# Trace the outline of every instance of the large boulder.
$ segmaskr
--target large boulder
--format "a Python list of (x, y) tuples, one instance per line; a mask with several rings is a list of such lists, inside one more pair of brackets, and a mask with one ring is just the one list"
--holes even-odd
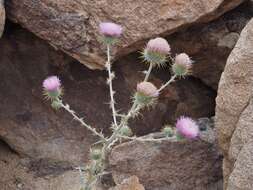
[(120, 24), (124, 27), (124, 33), (121, 42), (114, 53), (116, 57), (127, 54), (140, 48), (147, 39), (159, 35), (167, 35), (172, 33), (183, 27), (202, 22), (207, 22), (216, 18), (225, 12), (239, 5), (244, 0), (194, 0), (190, 1), (186, 0), (162, 0), (154, 1), (144, 0), (140, 1), (130, 0), (120, 1), (116, 2), (111, 0), (94, 1), (88, 0), (78, 0), (74, 1), (64, 0), (60, 1), (50, 0), (33, 1), (29, 0), (10, 0), (6, 2), (7, 7), (8, 17), (14, 21), (19, 23), (26, 28), (47, 41), (52, 45), (66, 52), (90, 68), (95, 69), (104, 67), (105, 59), (104, 61), (103, 47), (100, 41), (100, 36), (98, 30), (99, 23), (103, 21), (114, 21)]
[(5, 22), (5, 11), (4, 4), (4, 0), (0, 0), (0, 38), (2, 35), (4, 30)]
[(1, 48), (0, 63), (0, 100), (1, 104), (0, 113), (0, 137), (8, 143), (14, 150), (23, 155), (27, 155), (36, 158), (49, 158), (57, 160), (77, 162), (83, 157), (87, 148), (92, 141), (92, 137), (88, 135), (84, 138), (86, 131), (74, 122), (71, 122), (72, 119), (63, 113), (56, 113), (49, 107), (47, 103), (41, 95), (42, 91), (41, 84), (43, 80), (46, 76), (56, 72), (55, 67), (60, 64), (66, 63), (68, 59), (60, 53), (55, 51), (46, 44), (29, 33), (15, 26), (9, 25), (0, 43)]
[[(52, 165), (47, 164), (41, 165), (38, 162), (36, 166), (30, 167), (29, 160), (25, 160), (18, 155), (10, 149), (5, 144), (0, 141), (0, 189), (3, 190), (70, 190), (68, 189), (75, 190), (81, 190), (80, 176), (78, 171), (70, 168), (63, 168)], [(40, 173), (43, 172), (43, 175)]]
[(113, 150), (110, 157), (110, 163), (113, 176), (115, 182), (120, 184), (125, 178), (135, 175), (140, 179), (140, 183), (143, 184), (146, 190), (168, 190), (166, 189), (175, 190), (204, 190), (222, 190), (222, 168), (221, 170), (222, 157), (217, 148), (214, 134), (209, 125), (209, 120), (206, 121), (201, 126), (206, 126), (208, 130), (201, 134), (201, 140), (191, 141), (164, 141), (160, 143), (135, 141), (129, 142), (116, 146)]
[(253, 18), (244, 29), (235, 47), (229, 57), (219, 85), (218, 95), (216, 100), (217, 104), (216, 109), (216, 126), (218, 133), (218, 138), (221, 149), (222, 148), (224, 155), (224, 186), (226, 190), (252, 190), (253, 188), (253, 142), (253, 116), (252, 118), (253, 110), (253, 64)]
[[(12, 24), (8, 24), (4, 37), (0, 41), (0, 125), (0, 137), (5, 141), (16, 151), (20, 154), (32, 157), (38, 159), (46, 159), (77, 164), (86, 162), (90, 144), (97, 140), (66, 113), (63, 110), (55, 111), (50, 107), (50, 103), (44, 100), (41, 84), (45, 77), (54, 74), (58, 74), (64, 86), (64, 101), (68, 102), (75, 111), (84, 117), (87, 122), (98, 129), (108, 134), (111, 121), (111, 112), (107, 103), (109, 101), (108, 90), (106, 83), (106, 72), (102, 71), (92, 71), (79, 64), (74, 60), (56, 51), (47, 44), (30, 33)], [(195, 117), (213, 116), (214, 112), (214, 105), (215, 93), (197, 80), (191, 79), (186, 79), (174, 83), (171, 87), (166, 89), (154, 109), (145, 111), (143, 116), (131, 124), (138, 134), (146, 134), (150, 132), (159, 130), (164, 124), (173, 123), (178, 116), (185, 114)], [(139, 71), (145, 70), (145, 65), (138, 59), (138, 55), (133, 54), (118, 62), (114, 68), (116, 75), (116, 80), (113, 82), (116, 92), (117, 109), (121, 108), (121, 112), (126, 112), (130, 106), (131, 100), (131, 96), (136, 88), (136, 84), (143, 79), (143, 75)], [(164, 80), (169, 78), (168, 70), (159, 72), (151, 78), (158, 87)]]
[(126, 179), (124, 179), (122, 183), (117, 185), (117, 186), (111, 188), (108, 190), (145, 190), (143, 186), (143, 184), (142, 186), (139, 182), (139, 180), (136, 176), (132, 176)]
[(197, 78), (201, 79), (202, 82), (211, 87), (216, 91), (217, 89), (221, 74), (223, 71), (228, 57), (237, 41), (242, 30), (250, 19), (253, 17), (253, 12), (249, 2), (246, 2), (241, 5), (235, 9), (223, 15), (217, 19), (209, 23), (198, 25), (192, 26), (188, 28), (181, 31), (181, 30), (167, 37), (168, 40), (171, 45), (173, 53), (185, 52), (191, 56), (194, 61), (193, 76)]

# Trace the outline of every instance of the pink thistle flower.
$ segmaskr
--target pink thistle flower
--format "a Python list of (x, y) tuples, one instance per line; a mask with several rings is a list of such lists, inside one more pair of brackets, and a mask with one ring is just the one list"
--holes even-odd
[(198, 137), (199, 133), (199, 128), (195, 121), (188, 117), (181, 117), (177, 120), (176, 124), (176, 128), (178, 133), (183, 136), (189, 139), (194, 139)]
[(180, 53), (182, 54), (178, 54), (175, 58), (175, 62), (172, 67), (172, 69), (174, 73), (175, 74), (179, 76), (185, 76), (189, 74), (190, 74), (190, 69), (191, 71), (193, 61), (190, 58), (186, 53)]
[(43, 87), (45, 91), (51, 92), (58, 91), (60, 89), (61, 85), (61, 83), (58, 77), (56, 76), (51, 76), (47, 78), (43, 81)]
[(171, 50), (170, 46), (167, 41), (163, 38), (157, 37), (159, 38), (152, 39), (149, 41), (145, 49), (144, 48), (143, 56), (146, 61), (155, 65), (159, 65), (157, 66), (163, 65), (166, 61), (167, 55), (170, 54), (170, 50)]
[(142, 82), (138, 84), (137, 85), (137, 92), (138, 92), (148, 97), (157, 97), (159, 94), (157, 89), (156, 86), (149, 82)]
[(165, 55), (169, 54), (171, 50), (170, 46), (167, 41), (163, 38), (158, 37), (154, 39), (152, 39), (148, 42), (147, 47), (146, 46), (147, 51), (155, 52), (160, 54)]
[(121, 36), (122, 32), (122, 27), (119, 25), (114, 23), (108, 22), (102, 22), (104, 23), (100, 23), (99, 27), (100, 29), (100, 33), (104, 35), (106, 37), (117, 38)]
[(180, 53), (182, 54), (178, 54), (175, 59), (175, 63), (178, 64), (185, 65), (187, 67), (191, 67), (192, 65), (192, 61), (189, 56), (185, 53)]

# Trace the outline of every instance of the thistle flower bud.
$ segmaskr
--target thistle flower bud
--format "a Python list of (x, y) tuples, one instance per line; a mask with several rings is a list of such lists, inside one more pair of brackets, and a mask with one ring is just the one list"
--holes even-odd
[(165, 63), (166, 61), (167, 55), (170, 54), (170, 50), (171, 50), (170, 46), (167, 41), (163, 38), (157, 37), (159, 38), (152, 39), (149, 41), (145, 49), (144, 48), (143, 56), (146, 61), (155, 65), (157, 65), (159, 66)]
[(133, 134), (131, 129), (127, 126), (123, 126), (120, 130), (120, 132), (119, 130), (120, 135), (125, 136), (132, 136), (132, 134)]
[(98, 148), (94, 148), (90, 150), (91, 159), (94, 160), (98, 160), (102, 158), (102, 150)]
[(162, 131), (166, 137), (171, 137), (175, 134), (174, 133), (173, 129), (169, 126), (165, 126), (162, 130)]
[(44, 92), (47, 97), (51, 99), (56, 99), (60, 97), (62, 93), (61, 84), (61, 83), (58, 77), (56, 76), (51, 76), (47, 78), (43, 81), (43, 86)]
[(198, 137), (199, 133), (199, 128), (195, 121), (194, 122), (191, 118), (187, 117), (181, 117), (177, 120), (176, 125), (177, 133), (181, 136), (182, 136), (188, 139), (194, 139)]
[(156, 98), (157, 98), (159, 94), (158, 90), (152, 83), (144, 81), (138, 84), (137, 85), (137, 91), (135, 97), (136, 101), (137, 99), (138, 104), (145, 105), (149, 105), (153, 103)]
[(101, 22), (99, 26), (100, 32), (104, 37), (104, 42), (107, 44), (111, 44), (115, 43), (120, 36), (121, 36), (122, 32), (122, 27), (119, 25), (114, 23), (108, 22), (103, 22), (102, 24)]
[(138, 84), (137, 85), (137, 92), (138, 92), (146, 96), (151, 97), (157, 97), (158, 95), (158, 91), (156, 87), (157, 86), (155, 86), (150, 82), (142, 82)]
[(180, 77), (185, 77), (183, 76), (189, 75), (192, 67), (192, 61), (189, 56), (185, 53), (180, 53), (182, 54), (178, 54), (175, 58), (175, 62), (172, 66), (172, 70), (174, 74)]

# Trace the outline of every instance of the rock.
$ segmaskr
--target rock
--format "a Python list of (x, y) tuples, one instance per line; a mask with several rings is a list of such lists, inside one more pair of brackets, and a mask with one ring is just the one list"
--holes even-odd
[(84, 138), (86, 131), (74, 122), (71, 122), (71, 117), (61, 118), (66, 116), (64, 112), (55, 113), (48, 105), (48, 104), (41, 95), (42, 91), (41, 84), (44, 78), (48, 75), (56, 72), (56, 66), (67, 62), (68, 58), (60, 53), (55, 51), (46, 44), (29, 33), (12, 25), (7, 27), (6, 35), (1, 40), (0, 45), (2, 49), (0, 57), (0, 80), (1, 78), (0, 87), (1, 90), (0, 95), (1, 99), (0, 118), (0, 137), (6, 141), (14, 150), (20, 154), (30, 156), (39, 159), (49, 159), (67, 162), (71, 161), (75, 163), (79, 162), (88, 151), (86, 147), (93, 141), (92, 137), (88, 135)]
[[(21, 158), (11, 150), (4, 144), (0, 141), (0, 189), (3, 190), (46, 190), (44, 189), (51, 190), (80, 190), (81, 186), (80, 185), (80, 177), (78, 172), (73, 170), (69, 170), (59, 173), (56, 167), (53, 172), (51, 169), (51, 174), (49, 175), (40, 176), (40, 177), (36, 175), (36, 172), (40, 172), (39, 170), (33, 171), (30, 170), (22, 164), (22, 158)], [(57, 171), (55, 176), (54, 171)], [(47, 167), (51, 167), (48, 164)]]
[(5, 11), (4, 4), (4, 0), (0, 0), (0, 38), (2, 35), (4, 30), (5, 22)]
[(151, 1), (147, 0), (137, 1), (130, 0), (115, 2), (111, 0), (95, 1), (85, 0), (68, 1), (70, 0), (58, 1), (46, 0), (40, 1), (20, 0), (18, 1), (10, 0), (6, 2), (6, 6), (9, 18), (23, 26), (51, 44), (53, 46), (62, 50), (92, 69), (104, 68), (105, 61), (103, 51), (104, 47), (100, 42), (100, 37), (98, 33), (98, 26), (100, 22), (109, 20), (114, 21), (120, 24), (124, 27), (124, 34), (121, 41), (114, 54), (117, 57), (127, 54), (143, 47), (144, 44), (149, 38), (160, 35), (168, 35), (184, 27), (197, 23), (203, 23), (217, 18), (225, 12), (230, 10), (239, 5), (244, 0), (215, 0), (203, 1), (195, 0), (191, 1), (185, 0), (179, 0), (175, 1), (167, 0)]
[(181, 189), (188, 190), (208, 190), (213, 189), (220, 190), (223, 188), (219, 186), (222, 175), (221, 163), (222, 158), (217, 148), (216, 144), (212, 144), (203, 140), (195, 140), (197, 141), (164, 142), (160, 143), (148, 142), (139, 142), (135, 141), (129, 142), (116, 146), (112, 151), (110, 162), (114, 180), (116, 183), (120, 183), (124, 179), (135, 174), (140, 179), (140, 183), (143, 184), (146, 190), (168, 190), (166, 189), (175, 190)]
[(181, 52), (185, 52), (191, 56), (194, 61), (193, 76), (200, 79), (204, 83), (216, 91), (217, 89), (221, 74), (223, 72), (227, 59), (238, 39), (240, 33), (247, 23), (253, 16), (253, 12), (249, 5), (249, 1), (241, 5), (235, 9), (223, 15), (219, 18), (209, 23), (198, 25), (193, 26), (178, 32), (167, 37), (172, 49), (173, 54)]
[(253, 58), (253, 19), (252, 19), (243, 30), (239, 39), (235, 47), (229, 57), (219, 85), (218, 95), (216, 101), (217, 104), (216, 109), (216, 128), (217, 128), (219, 144), (224, 154), (224, 179), (225, 177), (224, 186), (226, 190), (249, 190), (253, 189), (253, 176), (252, 172), (253, 168), (253, 151), (252, 153), (253, 146), (252, 142), (253, 132), (253, 122), (252, 118), (253, 108), (252, 100), (253, 90), (253, 66), (252, 62)]
[(122, 183), (113, 188), (108, 189), (110, 190), (145, 190), (143, 186), (143, 185), (140, 184), (139, 181), (138, 177), (134, 176), (129, 177), (128, 179), (124, 179)]
[[(64, 101), (69, 103), (72, 108), (78, 112), (81, 116), (85, 116), (86, 122), (108, 134), (110, 125), (112, 120), (111, 115), (111, 111), (106, 103), (109, 101), (108, 90), (106, 83), (106, 72), (102, 71), (92, 71), (79, 64), (72, 59), (55, 50), (25, 30), (15, 25), (8, 23), (6, 29), (6, 33), (0, 41), (0, 126), (0, 138), (9, 144), (19, 154), (45, 161), (59, 163), (55, 165), (77, 165), (86, 162), (90, 144), (94, 143), (96, 139), (65, 112), (63, 110), (55, 111), (50, 107), (50, 103), (43, 99), (41, 83), (49, 75), (59, 75), (64, 87)], [(187, 115), (194, 117), (208, 117), (214, 115), (214, 105), (215, 93), (204, 85), (198, 80), (189, 78), (175, 83), (162, 94), (155, 108), (145, 112), (136, 122), (131, 121), (131, 125), (137, 134), (141, 135), (160, 130), (164, 124), (173, 124), (178, 116)], [(139, 55), (134, 54), (126, 57), (118, 62), (114, 68), (116, 75), (116, 79), (113, 84), (117, 92), (116, 95), (117, 107), (123, 113), (130, 107), (131, 97), (135, 90), (137, 82), (143, 80), (143, 76), (139, 71), (145, 70), (145, 65), (140, 62)], [(151, 79), (158, 87), (169, 78), (168, 70), (155, 71)]]
[(226, 47), (230, 49), (232, 49), (236, 43), (239, 37), (239, 34), (234, 32), (232, 32), (226, 35), (222, 38), (219, 40), (218, 45), (218, 46), (222, 47)]

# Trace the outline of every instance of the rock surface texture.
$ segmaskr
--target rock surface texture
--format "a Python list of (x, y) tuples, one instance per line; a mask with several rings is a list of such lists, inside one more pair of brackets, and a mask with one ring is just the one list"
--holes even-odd
[(123, 182), (115, 187), (108, 189), (111, 190), (145, 190), (143, 186), (143, 184), (142, 186), (139, 182), (139, 180), (136, 176), (132, 176), (128, 178), (123, 180)]
[[(3, 190), (71, 190), (80, 190), (81, 186), (80, 185), (80, 179), (79, 172), (70, 168), (63, 170), (54, 166), (46, 165), (40, 165), (37, 163), (35, 168), (27, 166), (30, 164), (28, 160), (23, 159), (11, 150), (4, 144), (0, 141), (0, 189)], [(45, 171), (43, 175), (40, 174), (41, 171)]]
[(143, 184), (146, 190), (194, 190), (222, 190), (222, 185), (221, 178), (222, 174), (221, 167), (221, 162), (222, 158), (220, 153), (218, 152), (214, 137), (214, 133), (209, 132), (206, 134), (202, 133), (201, 138), (202, 140), (193, 141), (171, 142), (154, 143), (152, 142), (142, 142), (132, 141), (115, 147), (112, 152), (110, 159), (110, 163), (112, 168), (113, 177), (116, 183), (121, 183), (126, 178), (135, 175), (140, 179), (140, 183)]
[(4, 0), (0, 0), (0, 37), (1, 37), (4, 30), (5, 22), (5, 11), (4, 4)]
[(253, 18), (244, 29), (236, 45), (228, 59), (227, 64), (221, 78), (218, 93), (216, 111), (216, 128), (217, 126), (219, 144), (223, 151), (224, 155), (224, 177), (225, 179), (224, 190), (253, 190), (253, 119), (253, 45)]
[(209, 23), (193, 26), (181, 31), (175, 33), (167, 37), (169, 43), (170, 43), (173, 53), (185, 52), (191, 56), (194, 61), (193, 76), (200, 79), (207, 85), (211, 87), (215, 90), (217, 90), (221, 74), (223, 71), (228, 57), (235, 45), (243, 28), (244, 28), (247, 23), (253, 16), (253, 10), (251, 7), (249, 1), (241, 5), (235, 9), (223, 15), (219, 18)]
[(117, 57), (139, 49), (147, 39), (159, 35), (168, 35), (185, 26), (196, 23), (207, 22), (218, 17), (225, 12), (239, 5), (244, 0), (165, 0), (152, 1), (146, 0), (139, 1), (131, 0), (120, 1), (106, 0), (97, 1), (85, 0), (77, 0), (73, 1), (65, 0), (61, 1), (49, 0), (34, 1), (28, 0), (7, 0), (6, 5), (9, 18), (23, 26), (51, 44), (55, 47), (60, 49), (66, 52), (90, 68), (95, 69), (104, 67), (104, 56), (101, 43), (99, 43), (98, 24), (103, 21), (114, 21), (120, 24), (124, 27), (124, 33), (121, 42), (114, 53)]

